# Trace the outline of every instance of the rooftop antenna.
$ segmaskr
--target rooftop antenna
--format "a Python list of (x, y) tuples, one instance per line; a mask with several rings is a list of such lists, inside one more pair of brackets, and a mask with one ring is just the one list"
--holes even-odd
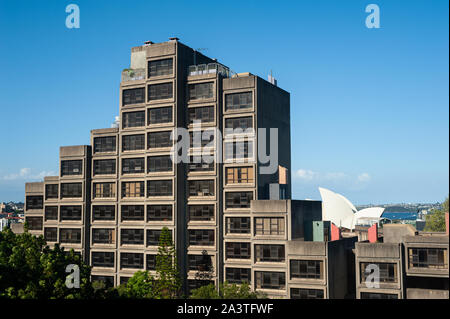
[(268, 81), (272, 84), (276, 86), (277, 86), (277, 80), (273, 77), (272, 72), (272, 70), (270, 70), (270, 74), (268, 76)]

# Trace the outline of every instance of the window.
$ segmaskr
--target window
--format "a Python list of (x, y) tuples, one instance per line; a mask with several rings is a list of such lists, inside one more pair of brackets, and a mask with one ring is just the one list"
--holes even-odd
[(97, 205), (93, 206), (93, 220), (96, 221), (114, 221), (115, 219), (115, 206), (113, 205)]
[(152, 254), (147, 254), (146, 257), (146, 270), (156, 270), (156, 255)]
[(108, 229), (100, 228), (93, 228), (92, 231), (92, 240), (93, 244), (115, 244), (115, 229), (111, 229), (107, 228)]
[(140, 127), (145, 126), (145, 111), (139, 111), (135, 112), (124, 112), (122, 121), (124, 130), (126, 128)]
[(145, 171), (145, 163), (144, 158), (129, 158), (125, 159), (122, 159), (122, 174), (135, 174), (144, 173)]
[(280, 217), (266, 217), (262, 218), (259, 217), (255, 218), (255, 235), (284, 235), (285, 233), (285, 227), (284, 218)]
[(62, 183), (61, 186), (61, 198), (78, 198), (82, 197), (82, 183)]
[(190, 142), (189, 146), (192, 148), (209, 147), (214, 147), (214, 142), (215, 132), (213, 131), (194, 131), (196, 132), (191, 131), (190, 133), (189, 131)]
[(188, 270), (191, 271), (211, 271), (212, 269), (212, 256), (205, 254), (201, 254), (203, 255), (188, 255)]
[(105, 160), (94, 160), (94, 175), (101, 175), (116, 174), (116, 160), (114, 159), (107, 159)]
[(103, 252), (95, 251), (97, 252), (92, 252), (92, 266), (97, 267), (106, 267), (111, 268), (109, 267), (114, 267), (114, 252)]
[(26, 196), (26, 208), (27, 210), (32, 209), (42, 209), (43, 207), (43, 196)]
[(189, 124), (193, 124), (195, 120), (196, 121), (200, 121), (202, 124), (214, 122), (214, 116), (215, 118), (214, 110), (214, 106), (207, 106), (203, 107), (189, 108), (188, 111)]
[(256, 271), (255, 274), (256, 289), (284, 289), (285, 287), (285, 273), (281, 272), (268, 272)]
[(167, 82), (169, 83), (153, 84), (148, 86), (148, 101), (152, 101), (164, 99), (169, 99), (173, 97), (173, 86), (172, 82)]
[(188, 231), (189, 233), (189, 241), (188, 245), (197, 246), (210, 246), (214, 245), (214, 230), (197, 230), (199, 229), (192, 230), (192, 229)]
[(144, 265), (144, 255), (141, 253), (120, 253), (120, 265), (121, 269), (125, 268), (142, 269)]
[(147, 158), (147, 165), (148, 173), (163, 172), (168, 172), (172, 171), (172, 160), (170, 155), (166, 155), (162, 156), (152, 156)]
[[(159, 244), (160, 238), (162, 231), (163, 230), (147, 230), (147, 246), (158, 246)], [(171, 238), (172, 238), (172, 230), (169, 230)]]
[(44, 239), (48, 242), (56, 242), (57, 240), (57, 228), (55, 227), (45, 227), (44, 230)]
[(204, 158), (200, 155), (198, 156), (190, 156), (190, 161), (188, 165), (188, 168), (189, 172), (201, 172), (214, 171), (214, 161), (213, 158), (210, 164), (205, 161), (209, 160), (207, 161), (209, 162), (210, 160), (206, 158)]
[(147, 221), (168, 221), (172, 220), (172, 205), (147, 205)]
[(111, 152), (115, 152), (116, 150), (116, 137), (114, 136), (108, 136), (106, 137), (98, 137), (94, 138), (94, 153)]
[(245, 133), (245, 130), (254, 128), (253, 127), (253, 120), (251, 116), (247, 117), (229, 118), (228, 117), (225, 121), (225, 127), (226, 133), (239, 133), (237, 132), (233, 132), (233, 130), (242, 129)]
[(148, 197), (161, 196), (172, 196), (173, 192), (172, 191), (172, 180), (150, 180), (152, 181), (147, 181), (148, 195)]
[(202, 99), (213, 98), (213, 82), (207, 82), (205, 83), (189, 84), (188, 88), (189, 92), (189, 100), (195, 100)]
[(125, 277), (121, 276), (120, 279), (120, 285), (126, 285), (128, 281), (131, 277)]
[(52, 220), (57, 220), (58, 218), (58, 206), (46, 206), (45, 209), (45, 221)]
[(362, 292), (361, 291), (360, 298), (363, 299), (398, 299), (398, 295), (396, 294), (375, 293)]
[(144, 189), (144, 182), (142, 181), (140, 182), (122, 182), (121, 188), (122, 190), (122, 198), (127, 197), (143, 197), (145, 196)]
[(43, 228), (43, 221), (42, 217), (26, 217), (26, 221), (28, 224), (28, 229), (31, 230), (42, 230)]
[(250, 202), (253, 198), (253, 193), (251, 192), (227, 192), (225, 195), (225, 201), (226, 201), (225, 205), (227, 209), (230, 208), (250, 208)]
[(149, 149), (156, 148), (161, 148), (172, 147), (173, 144), (171, 138), (171, 131), (164, 131), (162, 132), (154, 132), (148, 133), (148, 147)]
[(214, 213), (215, 213), (214, 209), (214, 205), (190, 205), (188, 206), (189, 214), (189, 220), (192, 221), (210, 221), (214, 220)]
[(255, 245), (255, 262), (283, 262), (285, 259), (285, 249), (284, 245)]
[(81, 220), (82, 218), (82, 206), (61, 206), (60, 209), (60, 220), (62, 221), (66, 220), (68, 221), (72, 221)]
[(146, 102), (145, 101), (145, 93), (144, 88), (138, 88), (134, 89), (129, 89), (123, 90), (122, 95), (122, 104), (123, 106), (128, 105), (142, 103)]
[(144, 230), (142, 229), (121, 229), (121, 245), (143, 245), (144, 243)]
[(296, 288), (292, 288), (290, 289), (291, 299), (323, 299), (324, 297), (324, 291), (321, 289), (316, 289)]
[(111, 182), (107, 182), (105, 183), (94, 183), (94, 193), (93, 197), (96, 198), (112, 198), (116, 196), (115, 183)]
[(45, 193), (46, 199), (58, 199), (58, 184), (46, 184), (45, 187)]
[(214, 180), (189, 180), (188, 183), (189, 192), (189, 196), (214, 196), (215, 192), (214, 187)]
[(253, 141), (236, 141), (234, 142), (228, 142), (224, 143), (225, 145), (225, 159), (227, 160), (238, 159), (245, 159), (252, 158), (253, 156)]
[(234, 242), (227, 242), (225, 246), (226, 246), (226, 259), (250, 259), (250, 243)]
[(227, 167), (226, 170), (226, 184), (232, 184), (253, 183), (254, 181), (254, 171), (253, 167)]
[(229, 234), (249, 234), (250, 232), (250, 218), (248, 217), (227, 217), (226, 220), (226, 232)]
[(236, 284), (240, 284), (244, 282), (250, 283), (251, 277), (251, 269), (249, 268), (226, 268), (226, 281), (231, 284), (235, 283)]
[(323, 261), (317, 260), (290, 260), (290, 278), (315, 279), (323, 279)]
[(81, 175), (82, 173), (82, 160), (63, 160), (65, 161), (61, 161), (61, 176)]
[(143, 221), (144, 219), (144, 205), (122, 205), (121, 208), (121, 220), (124, 221)]
[(408, 248), (409, 262), (409, 268), (419, 268), (442, 269), (448, 269), (447, 259), (448, 261), (447, 249), (441, 248)]
[(62, 243), (81, 243), (81, 229), (77, 228), (60, 228), (60, 240), (58, 240)]
[(225, 99), (225, 109), (226, 111), (243, 109), (252, 108), (252, 92), (242, 92), (244, 93), (240, 93), (226, 94)]
[(138, 134), (136, 135), (123, 135), (122, 138), (122, 151), (126, 151), (143, 150), (145, 149), (145, 135), (143, 134)]
[(166, 59), (151, 61), (148, 62), (148, 77), (163, 76), (169, 75), (173, 74), (173, 58), (168, 58), (170, 59)]
[(173, 114), (172, 107), (163, 107), (159, 108), (152, 108), (148, 110), (148, 124), (151, 125), (158, 124), (171, 123), (172, 121)]
[(395, 263), (366, 263), (362, 262), (364, 263), (360, 263), (361, 281), (361, 282), (365, 282), (368, 275), (374, 272), (372, 271), (371, 271), (367, 274), (366, 270), (369, 265), (374, 265), (378, 266), (379, 272), (379, 282), (382, 283), (396, 283), (397, 281), (397, 267)]

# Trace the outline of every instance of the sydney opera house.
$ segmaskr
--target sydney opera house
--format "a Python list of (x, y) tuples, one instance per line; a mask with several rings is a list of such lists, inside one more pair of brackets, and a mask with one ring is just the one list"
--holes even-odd
[(323, 220), (332, 222), (337, 226), (341, 228), (345, 228), (349, 230), (353, 230), (357, 224), (370, 225), (379, 221), (382, 217), (385, 208), (381, 207), (372, 207), (363, 209), (358, 211), (352, 203), (346, 198), (340, 194), (334, 192), (324, 188), (319, 188), (322, 200), (322, 216)]

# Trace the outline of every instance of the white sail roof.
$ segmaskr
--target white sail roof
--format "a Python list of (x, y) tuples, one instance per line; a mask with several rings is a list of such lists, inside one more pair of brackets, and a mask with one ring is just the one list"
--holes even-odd
[(381, 207), (372, 207), (363, 209), (358, 211), (350, 201), (342, 195), (327, 189), (319, 187), (319, 191), (322, 198), (322, 219), (333, 223), (339, 227), (344, 227), (351, 230), (355, 228), (355, 225), (360, 219), (379, 220), (385, 209)]

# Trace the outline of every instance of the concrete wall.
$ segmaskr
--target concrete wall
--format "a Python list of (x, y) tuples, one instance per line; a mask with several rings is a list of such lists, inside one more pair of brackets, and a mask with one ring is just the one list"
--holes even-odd
[(357, 237), (347, 238), (335, 241), (327, 242), (328, 268), (328, 295), (330, 299), (342, 299), (352, 297), (354, 298), (354, 293), (355, 289), (353, 277), (354, 277), (354, 256), (352, 251), (357, 241)]
[(447, 290), (438, 290), (424, 289), (412, 288), (408, 288), (407, 291), (407, 299), (449, 299), (449, 291)]

